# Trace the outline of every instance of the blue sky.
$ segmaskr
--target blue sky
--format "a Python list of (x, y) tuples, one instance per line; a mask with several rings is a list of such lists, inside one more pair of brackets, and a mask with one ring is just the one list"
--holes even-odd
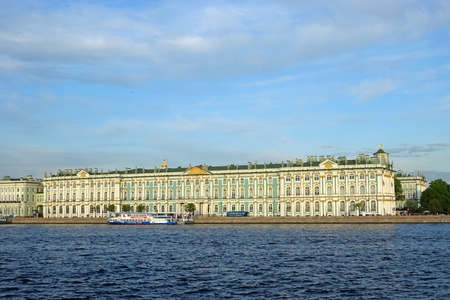
[(361, 153), (372, 155), (381, 143), (385, 151), (390, 153), (396, 170), (423, 172), (429, 180), (440, 178), (450, 181), (450, 1), (444, 1), (185, 1), (0, 1), (0, 167), (1, 175), (44, 177), (44, 172), (80, 168), (117, 169), (160, 166), (165, 155), (169, 167), (205, 164), (217, 165), (278, 162), (315, 155), (346, 156), (352, 159)]

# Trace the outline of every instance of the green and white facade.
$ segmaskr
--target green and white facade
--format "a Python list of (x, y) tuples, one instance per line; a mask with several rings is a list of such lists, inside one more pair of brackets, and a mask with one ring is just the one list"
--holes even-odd
[(97, 169), (85, 169), (60, 171), (44, 178), (44, 217), (104, 217), (108, 215), (106, 209), (109, 204), (114, 204), (118, 212), (123, 204), (129, 204), (134, 211), (138, 205), (143, 205), (148, 212), (182, 212), (185, 204), (193, 202), (196, 206), (196, 215), (207, 216), (224, 216), (229, 211), (247, 211), (253, 216), (345, 216), (358, 214), (353, 205), (360, 202), (365, 204), (361, 214), (385, 215), (395, 214), (394, 170), (388, 154), (380, 148), (372, 157), (361, 154), (355, 159), (348, 160), (344, 157), (308, 157), (305, 162), (298, 159), (294, 162), (289, 161), (275, 164), (265, 164), (251, 163), (241, 166), (236, 165), (220, 166), (195, 166), (171, 168), (164, 162), (161, 168), (146, 169), (140, 168), (104, 172)]
[(396, 205), (397, 209), (401, 209), (405, 207), (406, 202), (409, 200), (415, 201), (420, 208), (420, 200), (422, 193), (426, 188), (427, 182), (424, 175), (417, 172), (417, 176), (412, 173), (406, 173), (402, 171), (398, 171), (396, 178), (401, 182), (404, 198), (402, 201), (397, 201)]
[(9, 176), (5, 176), (0, 182), (0, 214), (7, 216), (14, 215), (18, 217), (31, 217), (37, 215), (38, 209), (42, 210), (43, 188), (41, 181), (28, 176), (25, 178), (10, 178)]

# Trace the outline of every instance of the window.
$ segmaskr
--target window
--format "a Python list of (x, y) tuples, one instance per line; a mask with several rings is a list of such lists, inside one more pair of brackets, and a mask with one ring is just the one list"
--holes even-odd
[(273, 197), (273, 191), (272, 187), (269, 187), (268, 190), (268, 197), (271, 198)]
[(217, 178), (214, 180), (214, 184), (217, 185), (218, 183), (218, 179)]
[(236, 207), (235, 204), (232, 204), (231, 209), (231, 211), (236, 211)]
[(221, 184), (226, 185), (227, 184), (227, 180), (225, 177), (223, 180), (223, 183)]
[(189, 186), (190, 184), (190, 180), (188, 178), (186, 181), (186, 185)]
[(362, 185), (360, 187), (360, 195), (364, 195), (366, 192), (365, 191), (365, 187), (366, 186)]
[(305, 175), (305, 181), (309, 181), (310, 180), (310, 176), (309, 175)]
[(291, 202), (287, 202), (286, 205), (286, 211), (287, 213), (291, 213), (292, 207), (291, 206)]
[(223, 192), (222, 198), (227, 198), (227, 189), (226, 188), (222, 188), (224, 189), (222, 190)]
[(254, 191), (252, 187), (250, 187), (249, 192), (249, 196), (250, 198), (254, 197)]
[(376, 192), (375, 185), (371, 185), (370, 188), (370, 194), (375, 194)]
[(319, 212), (320, 210), (320, 206), (319, 202), (318, 202), (313, 203), (315, 204), (315, 212)]
[(310, 195), (310, 188), (309, 187), (305, 187), (305, 195), (308, 196)]
[(291, 189), (292, 188), (288, 187), (286, 189), (286, 196), (291, 196)]
[(195, 185), (199, 185), (200, 183), (200, 182), (197, 178), (195, 181)]
[(375, 173), (370, 173), (370, 180), (374, 180), (375, 178)]
[(295, 190), (295, 192), (296, 196), (300, 196), (301, 192), (300, 194), (300, 187), (297, 186)]
[(332, 195), (332, 188), (333, 187), (329, 186), (327, 188), (327, 195), (330, 196)]
[(218, 205), (216, 204), (214, 207), (214, 212), (217, 213), (218, 213), (219, 209)]
[(253, 212), (253, 208), (254, 208), (253, 204), (250, 204), (249, 207), (249, 211), (252, 212)]
[(328, 212), (332, 212), (332, 203), (333, 202), (329, 201), (327, 203), (327, 210)]
[(300, 176), (298, 175), (295, 176), (295, 181), (298, 182), (300, 181)]
[(319, 188), (317, 185), (314, 189), (314, 193), (315, 195), (319, 195)]
[(241, 211), (245, 211), (245, 207), (244, 204), (241, 204), (240, 209)]
[(250, 177), (249, 180), (249, 184), (252, 184), (250, 185), (254, 184), (254, 183), (253, 179), (254, 181), (253, 177)]
[(296, 202), (296, 212), (299, 213), (300, 211), (300, 202)]
[(286, 182), (290, 182), (291, 181), (291, 177), (290, 176), (286, 176)]
[(273, 205), (271, 204), (269, 204), (268, 207), (269, 212), (272, 213), (273, 211)]
[(317, 181), (319, 180), (319, 175), (317, 174), (314, 175), (314, 180)]
[(310, 212), (310, 202), (306, 201), (308, 202), (305, 202), (305, 212)]
[(326, 178), (327, 181), (331, 181), (332, 179), (332, 177), (329, 173)]
[(364, 173), (360, 173), (359, 175), (359, 179), (362, 180), (366, 179), (365, 178), (365, 174)]
[(241, 177), (240, 179), (240, 183), (242, 186), (245, 182), (244, 178)]
[(355, 178), (355, 173), (354, 175), (353, 173), (349, 175), (349, 179), (352, 180), (356, 179)]
[(371, 209), (371, 211), (376, 211), (376, 201), (374, 200), (372, 200), (370, 205)]
[(233, 188), (231, 192), (231, 198), (236, 198), (236, 192), (234, 188)]
[(269, 176), (269, 181), (268, 179), (269, 184), (272, 184), (273, 182), (273, 180), (271, 176)]
[(259, 180), (259, 184), (262, 184), (263, 182), (263, 178), (261, 177), (257, 180)]
[(259, 214), (263, 213), (263, 204), (259, 204), (258, 207), (258, 213), (261, 213)]
[(345, 211), (345, 203), (346, 202), (342, 201), (340, 203), (340, 211), (343, 212)]
[(345, 179), (345, 175), (342, 173), (340, 173), (340, 178), (339, 176), (340, 180), (344, 180)]
[(345, 187), (341, 185), (340, 187), (340, 191), (339, 194), (341, 195), (345, 195)]
[(217, 199), (218, 199), (219, 192), (217, 188), (214, 190), (214, 198)]
[(263, 197), (263, 189), (264, 188), (260, 187), (258, 189), (258, 197), (261, 198)]
[(76, 205), (73, 205), (72, 208), (72, 213), (75, 214), (76, 214), (77, 209), (76, 211)]
[(240, 198), (244, 198), (245, 196), (245, 192), (244, 188), (241, 188), (240, 191)]
[(355, 193), (355, 187), (354, 186), (350, 186), (350, 195), (354, 195)]

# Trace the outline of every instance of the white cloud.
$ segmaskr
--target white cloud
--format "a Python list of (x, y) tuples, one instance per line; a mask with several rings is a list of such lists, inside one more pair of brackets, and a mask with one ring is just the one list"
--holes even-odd
[(393, 91), (397, 88), (397, 84), (392, 80), (388, 78), (383, 79), (369, 80), (364, 80), (357, 85), (349, 88), (350, 94), (355, 97), (357, 101), (361, 102), (381, 97)]

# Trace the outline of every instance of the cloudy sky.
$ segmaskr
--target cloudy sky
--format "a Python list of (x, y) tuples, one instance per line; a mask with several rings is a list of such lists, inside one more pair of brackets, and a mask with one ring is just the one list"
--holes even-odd
[(169, 167), (204, 164), (217, 165), (278, 162), (315, 155), (346, 156), (353, 159), (360, 153), (373, 155), (380, 143), (391, 156), (396, 170), (424, 173), (429, 181), (438, 178), (450, 181), (450, 1), (357, 0), (327, 1), (66, 1), (20, 1), (0, 0), (0, 175), (44, 177), (44, 172), (80, 168), (117, 169), (160, 166), (165, 155)]

